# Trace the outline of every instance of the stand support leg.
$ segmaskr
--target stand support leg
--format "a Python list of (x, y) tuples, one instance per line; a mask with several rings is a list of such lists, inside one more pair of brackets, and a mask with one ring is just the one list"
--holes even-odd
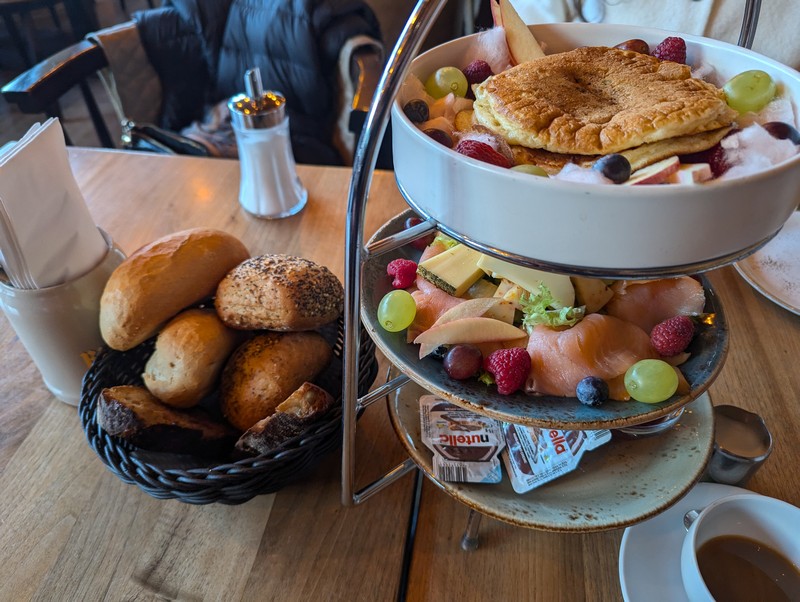
[(470, 552), (476, 550), (479, 545), (479, 535), (478, 533), (482, 516), (482, 514), (474, 510), (470, 509), (467, 519), (467, 524), (461, 540), (461, 547), (463, 551)]

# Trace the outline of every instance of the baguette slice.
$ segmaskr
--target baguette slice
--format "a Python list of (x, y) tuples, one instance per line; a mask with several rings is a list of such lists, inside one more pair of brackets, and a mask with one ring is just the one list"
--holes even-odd
[(103, 389), (98, 400), (97, 413), (98, 424), (107, 433), (124, 439), (138, 447), (154, 451), (205, 456), (211, 456), (231, 450), (237, 435), (236, 431), (227, 425), (213, 420), (201, 410), (180, 410), (171, 408), (163, 404), (144, 387), (123, 385)]
[(258, 455), (267, 453), (287, 440), (300, 434), (331, 409), (334, 403), (334, 399), (327, 391), (309, 382), (305, 382), (283, 402), (277, 406), (275, 413), (259, 421), (244, 433), (236, 444), (236, 448), (244, 452)]

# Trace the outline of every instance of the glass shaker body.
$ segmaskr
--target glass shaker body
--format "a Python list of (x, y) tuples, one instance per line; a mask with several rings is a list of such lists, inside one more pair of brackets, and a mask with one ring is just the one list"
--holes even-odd
[(291, 148), (288, 117), (284, 117), (280, 123), (267, 128), (243, 128), (233, 124), (237, 145), (241, 170), (239, 200), (243, 209), (256, 217), (268, 219), (276, 219), (291, 216), (302, 210), (307, 200), (307, 193), (296, 172), (296, 167)]
[(244, 210), (258, 218), (275, 219), (291, 216), (302, 210), (307, 200), (307, 193), (298, 176), (291, 146), (289, 123), (285, 105), (287, 100), (278, 92), (264, 90), (261, 82), (260, 71), (257, 67), (245, 72), (245, 83), (246, 93), (234, 96), (228, 103), (232, 126), (236, 137), (241, 171), (239, 201)]

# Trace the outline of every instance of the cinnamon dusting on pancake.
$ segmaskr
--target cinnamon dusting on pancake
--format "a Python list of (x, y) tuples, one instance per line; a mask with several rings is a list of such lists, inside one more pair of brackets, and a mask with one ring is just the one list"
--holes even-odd
[(726, 103), (722, 91), (711, 84), (692, 77), (688, 66), (629, 51), (603, 47), (583, 47), (571, 51), (552, 55), (524, 63), (491, 77), (475, 87), (474, 119), (504, 138), (511, 144), (563, 154), (600, 155), (623, 151), (649, 143), (724, 128), (730, 125), (737, 114)]

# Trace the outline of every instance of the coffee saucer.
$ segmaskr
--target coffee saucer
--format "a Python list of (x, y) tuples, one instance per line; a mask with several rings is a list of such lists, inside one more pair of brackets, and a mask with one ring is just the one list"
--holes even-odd
[(689, 493), (661, 514), (625, 529), (621, 543), (619, 557), (619, 576), (623, 597), (626, 602), (688, 602), (688, 598), (683, 587), (680, 566), (681, 548), (686, 531), (683, 525), (683, 515), (691, 509), (701, 509), (717, 499), (731, 495), (747, 493), (760, 495), (748, 490), (728, 485), (700, 482)]

